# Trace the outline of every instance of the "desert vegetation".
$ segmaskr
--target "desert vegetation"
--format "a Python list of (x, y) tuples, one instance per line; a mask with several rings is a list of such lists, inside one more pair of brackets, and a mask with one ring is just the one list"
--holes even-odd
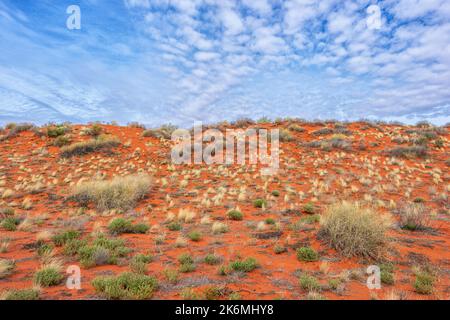
[[(422, 123), (417, 126), (368, 121), (344, 122), (318, 120), (312, 122), (290, 118), (273, 120), (264, 117), (256, 121), (247, 119), (211, 124), (208, 128), (225, 129), (280, 128), (280, 169), (272, 176), (261, 175), (260, 164), (174, 165), (170, 160), (172, 124), (150, 129), (138, 123), (121, 126), (97, 123), (82, 125), (50, 124), (40, 127), (29, 124), (8, 124), (0, 132), (0, 299), (12, 300), (67, 299), (448, 299), (449, 180), (449, 128)], [(83, 291), (66, 289), (67, 267), (80, 266)], [(367, 266), (379, 266), (382, 288), (375, 292), (366, 287)]]

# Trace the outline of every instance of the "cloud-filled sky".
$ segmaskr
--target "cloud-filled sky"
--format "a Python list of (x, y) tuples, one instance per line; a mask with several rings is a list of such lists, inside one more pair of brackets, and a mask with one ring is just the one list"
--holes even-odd
[[(116, 120), (121, 123), (136, 121), (152, 126), (169, 123), (188, 126), (199, 120), (209, 123), (246, 117), (299, 117), (309, 119), (328, 119), (353, 120), (362, 118), (392, 120), (410, 123), (425, 120), (438, 124), (450, 123), (450, 0), (206, 0), (59, 0), (0, 0), (0, 123), (11, 121), (32, 121), (38, 123), (61, 121), (83, 122)], [(66, 8), (71, 5), (79, 5), (81, 12), (81, 30), (68, 30)]]

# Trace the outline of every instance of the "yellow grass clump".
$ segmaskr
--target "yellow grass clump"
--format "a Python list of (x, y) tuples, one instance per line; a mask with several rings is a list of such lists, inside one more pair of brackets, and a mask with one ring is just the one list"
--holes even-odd
[(96, 180), (82, 183), (74, 187), (69, 198), (85, 206), (92, 202), (96, 205), (97, 209), (102, 211), (115, 209), (120, 210), (127, 210), (133, 208), (139, 200), (143, 199), (149, 191), (152, 184), (152, 180), (149, 175), (140, 174), (121, 177), (116, 177), (108, 181)]
[(341, 202), (328, 207), (321, 220), (321, 226), (319, 232), (320, 238), (326, 241), (332, 247), (346, 256), (359, 256), (377, 259), (382, 257), (386, 244), (386, 237), (385, 233), (389, 226), (388, 220), (369, 207), (363, 207), (358, 203)]

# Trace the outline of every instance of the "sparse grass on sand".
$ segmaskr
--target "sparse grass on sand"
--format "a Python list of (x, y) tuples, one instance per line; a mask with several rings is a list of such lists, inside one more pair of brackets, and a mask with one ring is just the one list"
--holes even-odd
[(386, 237), (385, 233), (388, 227), (388, 221), (383, 217), (372, 209), (368, 207), (363, 207), (357, 203), (341, 202), (328, 207), (321, 221), (321, 225), (319, 233), (319, 237), (327, 242), (332, 247), (346, 256), (361, 256), (363, 257), (377, 259), (382, 257), (386, 244)]
[(74, 187), (71, 196), (68, 198), (77, 202), (81, 205), (85, 206), (90, 203), (94, 203), (98, 210), (109, 210), (113, 209), (126, 210), (133, 208), (139, 200), (143, 199), (149, 191), (152, 184), (152, 180), (148, 175), (142, 174), (137, 175), (132, 175), (124, 177), (116, 177), (108, 181), (91, 181), (82, 183)]

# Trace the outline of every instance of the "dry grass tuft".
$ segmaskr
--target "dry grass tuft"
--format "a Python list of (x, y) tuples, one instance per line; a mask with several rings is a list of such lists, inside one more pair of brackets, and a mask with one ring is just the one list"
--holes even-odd
[(321, 225), (319, 233), (320, 238), (328, 242), (330, 246), (339, 251), (346, 256), (360, 256), (368, 258), (378, 259), (383, 256), (386, 244), (386, 238), (385, 233), (388, 227), (388, 221), (370, 208), (361, 206), (357, 203), (342, 202), (329, 206), (321, 220)]
[(84, 206), (88, 205), (90, 203), (94, 203), (99, 211), (109, 210), (113, 209), (126, 210), (133, 208), (139, 200), (143, 199), (148, 192), (152, 184), (152, 179), (147, 175), (141, 174), (122, 177), (117, 177), (109, 181), (93, 181), (85, 182), (74, 187), (71, 196), (68, 198), (77, 202)]

